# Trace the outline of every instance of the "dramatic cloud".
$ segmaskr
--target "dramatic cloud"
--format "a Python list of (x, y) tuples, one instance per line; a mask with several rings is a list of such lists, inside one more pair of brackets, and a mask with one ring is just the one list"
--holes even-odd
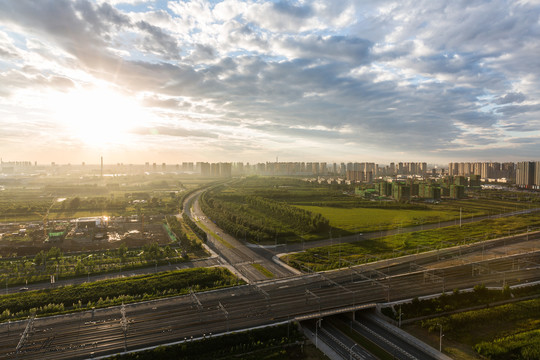
[[(205, 160), (224, 161), (265, 161), (279, 156), (282, 160), (327, 161), (406, 161), (513, 160), (540, 158), (540, 5), (532, 1), (436, 1), (226, 0), (211, 2), (201, 0), (171, 1), (119, 0), (0, 0), (0, 98), (1, 154), (5, 159), (67, 162), (88, 161), (104, 153), (112, 161), (131, 162), (158, 161), (173, 162)], [(27, 143), (23, 153), (20, 144)]]

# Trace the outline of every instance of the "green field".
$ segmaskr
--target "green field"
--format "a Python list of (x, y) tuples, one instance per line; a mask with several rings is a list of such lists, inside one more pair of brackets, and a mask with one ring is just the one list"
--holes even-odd
[(369, 232), (448, 221), (459, 221), (461, 211), (462, 219), (490, 215), (495, 215), (530, 208), (531, 203), (505, 200), (479, 199), (471, 199), (469, 200), (446, 200), (438, 204), (427, 204), (410, 209), (406, 208), (394, 208), (394, 204), (387, 205), (383, 202), (376, 207), (348, 207), (305, 205), (294, 205), (297, 207), (311, 212), (320, 214), (329, 220), (331, 226), (349, 233)]
[(459, 219), (459, 210), (423, 210), (364, 208), (345, 208), (310, 206), (296, 206), (302, 209), (315, 213), (319, 213), (329, 220), (332, 227), (341, 229), (351, 233), (376, 231), (401, 227), (405, 227), (441, 221)]
[(248, 177), (224, 184), (205, 193), (200, 200), (204, 212), (223, 229), (231, 235), (243, 238), (249, 241), (264, 244), (307, 241), (350, 235), (357, 233), (372, 232), (449, 221), (459, 221), (460, 217), (463, 219), (507, 213), (539, 206), (539, 197), (534, 194), (522, 194), (518, 192), (504, 191), (497, 192), (485, 191), (468, 192), (468, 198), (459, 200), (445, 198), (436, 202), (427, 202), (416, 198), (406, 202), (399, 202), (388, 199), (368, 199), (354, 195), (354, 185), (339, 185), (318, 184), (291, 178), (274, 178)]
[[(522, 360), (540, 359), (540, 298), (524, 301), (479, 310), (469, 311), (448, 316), (439, 317), (423, 321), (421, 327), (430, 331), (431, 335), (424, 334), (423, 338), (438, 339), (439, 331), (438, 323), (442, 325), (444, 334), (443, 343), (443, 350), (454, 359), (471, 359), (484, 358), (497, 360), (510, 359)], [(417, 335), (419, 330), (416, 328)]]
[(446, 227), (435, 229), (399, 234), (376, 239), (369, 239), (351, 243), (347, 243), (309, 249), (305, 251), (284, 256), (282, 260), (301, 270), (305, 267), (318, 271), (333, 269), (346, 266), (351, 262), (356, 263), (375, 260), (379, 258), (387, 258), (452, 246), (465, 242), (470, 243), (522, 232), (526, 232), (528, 228), (540, 229), (540, 217), (538, 213), (495, 219), (487, 219), (474, 223)]

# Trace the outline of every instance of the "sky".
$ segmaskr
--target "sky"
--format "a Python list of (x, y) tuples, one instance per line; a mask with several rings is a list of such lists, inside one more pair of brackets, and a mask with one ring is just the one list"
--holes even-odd
[(328, 0), (271, 1), (267, 0), (182, 1), (108, 0), (0, 0), (0, 156), (3, 161), (28, 161), (66, 163), (98, 163), (101, 155), (107, 163), (210, 161), (214, 162), (319, 161), (323, 162), (366, 161), (384, 163), (395, 161), (423, 161), (442, 164), (452, 161), (516, 161), (540, 159), (540, 1), (416, 0), (412, 1)]

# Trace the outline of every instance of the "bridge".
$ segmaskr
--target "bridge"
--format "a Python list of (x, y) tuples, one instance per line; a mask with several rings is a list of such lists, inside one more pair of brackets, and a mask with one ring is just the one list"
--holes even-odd
[[(17, 354), (15, 350), (28, 322), (3, 323), (0, 327), (0, 357), (9, 359), (22, 356), (26, 359), (69, 359), (86, 358), (174, 342), (267, 324), (315, 318), (372, 307), (376, 303), (392, 301), (437, 293), (456, 288), (468, 288), (481, 283), (490, 286), (512, 285), (540, 280), (540, 251), (530, 251), (523, 253), (439, 268), (436, 276), (429, 276), (429, 263), (417, 268), (412, 258), (407, 261), (402, 259), (354, 266), (336, 271), (295, 276), (252, 284), (159, 300), (125, 305), (123, 314), (120, 306), (60, 316), (34, 319), (25, 344)], [(491, 271), (475, 271), (480, 266)]]
[[(478, 284), (496, 287), (529, 283), (540, 280), (540, 232), (504, 238), (363, 264), (350, 264), (346, 268), (327, 272), (303, 274), (272, 261), (274, 254), (262, 248), (249, 248), (229, 235), (225, 234), (201, 213), (195, 198), (199, 195), (195, 193), (186, 203), (185, 212), (198, 220), (207, 231), (211, 249), (218, 253), (223, 264), (248, 281), (248, 285), (174, 297), (58, 316), (0, 324), (0, 358), (12, 359), (22, 357), (29, 359), (83, 359), (181, 341), (190, 341), (197, 338), (270, 324), (312, 319), (374, 307), (377, 303), (395, 301), (439, 293), (454, 289), (470, 288)], [(269, 280), (251, 264), (260, 264), (275, 275), (275, 280)], [(24, 332), (24, 342), (20, 343)]]

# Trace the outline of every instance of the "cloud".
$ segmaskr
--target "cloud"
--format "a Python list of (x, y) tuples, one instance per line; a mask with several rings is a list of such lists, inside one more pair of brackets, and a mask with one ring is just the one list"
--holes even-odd
[(507, 94), (495, 100), (495, 104), (501, 105), (513, 103), (519, 103), (523, 102), (526, 98), (524, 94), (520, 93), (507, 93)]
[(529, 147), (528, 135), (539, 130), (540, 64), (537, 59), (540, 48), (539, 6), (528, 2), (484, 1), (460, 2), (404, 1), (332, 1), (328, 0), (272, 1), (230, 0), (210, 2), (200, 0), (155, 2), (66, 0), (18, 1), (0, 0), (0, 71), (2, 99), (0, 109), (14, 117), (35, 120), (36, 116), (23, 109), (40, 107), (28, 99), (40, 98), (40, 92), (64, 92), (100, 83), (137, 98), (156, 117), (135, 133), (143, 144), (146, 139), (157, 149), (160, 136), (168, 146), (177, 147), (172, 138), (203, 139), (208, 149), (196, 148), (207, 154), (213, 149), (224, 156), (245, 146), (245, 154), (275, 152), (284, 142), (290, 149), (313, 148), (323, 157), (334, 143), (342, 147), (339, 152), (353, 158), (360, 150), (445, 156), (459, 155), (464, 146), (480, 155), (496, 148), (522, 155), (526, 149), (540, 157), (540, 150)]
[(144, 51), (150, 52), (154, 53), (155, 52), (162, 54), (167, 59), (178, 59), (181, 51), (175, 39), (170, 35), (165, 33), (161, 28), (154, 26), (150, 24), (145, 21), (140, 21), (136, 24), (139, 29), (144, 31), (148, 33), (150, 37), (143, 40)]
[(370, 59), (372, 43), (367, 40), (355, 37), (345, 36), (326, 36), (326, 37), (310, 35), (302, 37), (290, 37), (283, 40), (282, 45), (281, 53), (291, 54), (288, 57), (296, 58), (319, 59), (326, 59), (349, 62), (357, 66), (368, 63)]
[(177, 127), (158, 126), (150, 128), (140, 128), (133, 131), (133, 133), (142, 135), (163, 136), (182, 137), (186, 137), (207, 138), (214, 139), (218, 138), (218, 134), (209, 131), (199, 130), (193, 130)]

